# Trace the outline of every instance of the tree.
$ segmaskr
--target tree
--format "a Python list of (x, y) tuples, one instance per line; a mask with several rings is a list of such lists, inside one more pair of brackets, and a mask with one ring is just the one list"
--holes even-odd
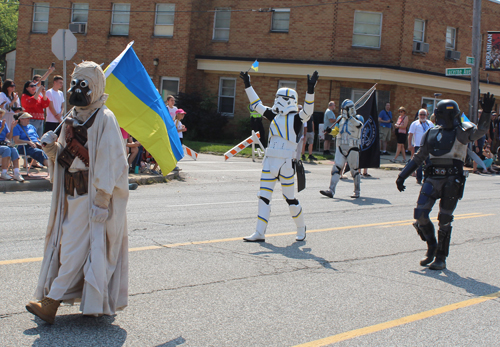
[(5, 72), (5, 54), (11, 51), (16, 48), (17, 30), (18, 18), (19, 0), (4, 0), (0, 2), (0, 72)]

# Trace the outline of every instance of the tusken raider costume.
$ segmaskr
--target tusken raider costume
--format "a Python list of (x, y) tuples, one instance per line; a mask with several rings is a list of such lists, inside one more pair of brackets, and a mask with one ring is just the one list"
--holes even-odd
[[(426, 168), (426, 176), (417, 201), (417, 206), (414, 210), (414, 217), (416, 221), (413, 225), (423, 241), (427, 242), (428, 249), (425, 257), (420, 261), (420, 265), (425, 266), (429, 264), (429, 268), (433, 270), (440, 270), (446, 268), (446, 261), (449, 251), (452, 227), (453, 213), (459, 200), (462, 198), (466, 179), (463, 168), (467, 153), (467, 145), (485, 135), (489, 128), (490, 114), (495, 102), (494, 96), (488, 93), (483, 98), (481, 104), (483, 111), (477, 126), (469, 122), (461, 122), (461, 112), (457, 103), (452, 100), (443, 100), (439, 102), (434, 112), (437, 126), (428, 130), (422, 138), (419, 150), (400, 173), (396, 181), (397, 188), (401, 192), (405, 190), (404, 182), (425, 160), (429, 155), (430, 163)], [(438, 239), (436, 240), (434, 225), (428, 217), (437, 199), (440, 199), (438, 218)]]
[(252, 108), (271, 121), (269, 132), (268, 145), (266, 149), (260, 183), (260, 191), (258, 195), (258, 219), (255, 233), (243, 239), (246, 241), (255, 242), (264, 242), (266, 229), (270, 215), (272, 195), (277, 180), (281, 182), (283, 196), (288, 204), (290, 213), (297, 227), (296, 241), (303, 241), (306, 237), (306, 227), (301, 205), (295, 197), (295, 175), (297, 163), (294, 159), (296, 156), (297, 146), (303, 130), (303, 123), (307, 122), (314, 112), (314, 89), (318, 79), (318, 74), (316, 70), (312, 76), (308, 76), (308, 86), (303, 109), (298, 112), (298, 96), (295, 90), (288, 88), (281, 88), (277, 91), (274, 104), (271, 108), (263, 105), (250, 83), (250, 77), (247, 72), (241, 72), (240, 76), (244, 81), (245, 89)]

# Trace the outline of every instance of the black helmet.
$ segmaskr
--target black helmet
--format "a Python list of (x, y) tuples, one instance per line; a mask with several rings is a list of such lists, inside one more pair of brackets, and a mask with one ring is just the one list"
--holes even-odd
[(436, 124), (448, 129), (452, 129), (456, 125), (456, 121), (459, 120), (460, 112), (459, 105), (453, 100), (447, 99), (439, 102), (434, 112), (436, 119)]

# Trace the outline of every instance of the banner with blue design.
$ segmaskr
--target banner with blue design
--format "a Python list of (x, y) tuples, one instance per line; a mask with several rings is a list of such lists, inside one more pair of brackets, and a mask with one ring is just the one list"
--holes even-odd
[(380, 152), (379, 131), (378, 114), (377, 109), (376, 94), (374, 91), (367, 102), (356, 111), (364, 118), (364, 124), (362, 132), (361, 141), (359, 161), (359, 168), (380, 168)]

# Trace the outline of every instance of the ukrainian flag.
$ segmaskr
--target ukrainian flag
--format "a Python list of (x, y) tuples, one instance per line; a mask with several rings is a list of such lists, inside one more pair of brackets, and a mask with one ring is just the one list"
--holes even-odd
[(257, 72), (259, 67), (259, 63), (257, 60), (252, 64), (251, 68), (255, 71)]
[(165, 175), (174, 169), (177, 162), (183, 158), (183, 149), (174, 123), (166, 108), (165, 104), (146, 70), (132, 48), (133, 41), (127, 47), (105, 70), (106, 82), (105, 92), (109, 95), (105, 105), (113, 112), (120, 126), (140, 142), (153, 156)]

